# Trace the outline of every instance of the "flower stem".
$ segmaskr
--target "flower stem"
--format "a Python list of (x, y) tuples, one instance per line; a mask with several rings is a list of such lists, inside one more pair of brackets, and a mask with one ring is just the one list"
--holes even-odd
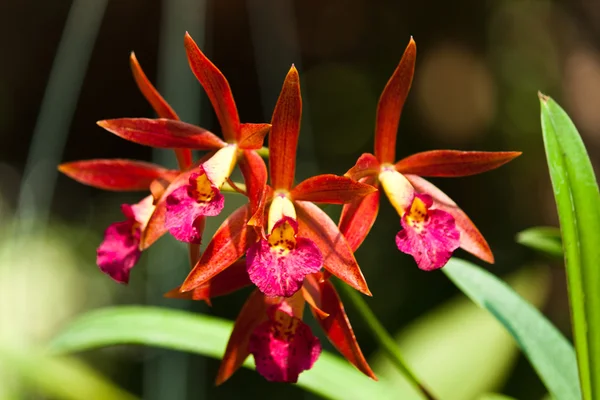
[(255, 151), (263, 158), (268, 159), (269, 157), (269, 151), (268, 147), (263, 147)]
[(436, 399), (433, 395), (418, 379), (405, 362), (395, 341), (378, 319), (360, 294), (349, 286), (343, 283), (336, 286), (344, 293), (346, 298), (350, 301), (361, 316), (365, 323), (388, 358), (392, 362), (399, 372), (403, 374), (411, 384), (423, 394), (427, 399), (432, 400)]

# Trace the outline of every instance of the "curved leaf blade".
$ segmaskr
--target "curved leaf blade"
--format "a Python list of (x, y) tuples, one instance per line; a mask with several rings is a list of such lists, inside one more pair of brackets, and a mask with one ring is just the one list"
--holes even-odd
[(584, 144), (574, 124), (562, 108), (550, 98), (540, 93), (542, 130), (548, 165), (558, 211), (564, 249), (574, 334), (583, 396), (585, 400), (600, 397), (600, 298), (598, 294), (600, 290), (600, 255), (600, 194), (594, 172)]
[(34, 389), (54, 398), (70, 400), (101, 400), (105, 399), (124, 400), (134, 400), (136, 397), (115, 386), (89, 367), (78, 360), (67, 357), (54, 357), (35, 350), (25, 351), (6, 348), (0, 348), (0, 364), (6, 362), (7, 366), (26, 382), (28, 388)]
[(519, 243), (525, 246), (543, 253), (552, 257), (561, 258), (563, 257), (563, 248), (559, 229), (554, 227), (532, 227), (521, 232), (517, 235), (516, 240)]
[[(210, 316), (154, 307), (124, 306), (96, 310), (84, 315), (72, 323), (50, 343), (50, 350), (56, 353), (74, 352), (118, 344), (137, 344), (155, 346), (199, 354), (219, 359), (223, 354), (228, 338), (233, 326), (232, 322)], [(346, 361), (324, 351), (313, 368), (300, 375), (298, 385), (326, 398), (335, 399), (355, 399), (376, 398), (381, 399), (414, 398), (401, 391), (390, 392), (388, 386), (376, 383), (358, 371)], [(250, 358), (243, 365), (247, 368), (254, 368)]]
[(558, 400), (577, 399), (581, 398), (581, 393), (578, 381), (577, 364), (573, 347), (565, 338), (538, 310), (512, 290), (508, 285), (490, 273), (473, 264), (457, 259), (451, 259), (442, 270), (453, 282), (460, 289), (474, 302), (494, 315), (506, 328), (513, 337), (536, 371), (552, 395)]

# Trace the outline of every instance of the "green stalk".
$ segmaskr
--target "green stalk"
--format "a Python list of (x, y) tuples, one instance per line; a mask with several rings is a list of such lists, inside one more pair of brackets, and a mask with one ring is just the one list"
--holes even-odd
[(395, 341), (378, 319), (360, 294), (349, 286), (345, 284), (338, 284), (337, 288), (344, 292), (345, 296), (353, 305), (360, 315), (378, 343), (388, 358), (395, 366), (407, 379), (412, 386), (420, 391), (427, 399), (432, 400), (436, 399), (432, 393), (421, 383), (417, 377), (411, 370), (404, 360), (398, 347)]
[(255, 151), (263, 158), (268, 159), (269, 157), (269, 150), (267, 147), (263, 147)]

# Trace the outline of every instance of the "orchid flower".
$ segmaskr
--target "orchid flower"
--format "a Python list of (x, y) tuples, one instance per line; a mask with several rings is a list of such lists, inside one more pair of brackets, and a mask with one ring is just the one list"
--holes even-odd
[[(58, 166), (59, 171), (79, 182), (99, 189), (113, 191), (149, 191), (154, 186), (163, 186), (177, 177), (180, 172), (166, 169), (152, 163), (123, 159), (93, 159), (64, 163)], [(131, 270), (140, 258), (142, 249), (141, 242), (151, 217), (155, 210), (154, 201), (156, 196), (148, 196), (135, 205), (123, 204), (121, 209), (127, 220), (111, 224), (105, 231), (104, 239), (97, 250), (97, 263), (100, 269), (119, 283), (128, 283)], [(130, 57), (130, 63), (135, 81), (143, 95), (160, 117), (178, 120), (178, 116), (150, 82), (143, 71), (133, 52)], [(180, 169), (187, 169), (192, 163), (192, 155), (190, 149), (174, 148)], [(163, 227), (153, 232), (157, 239), (166, 231)]]
[(174, 181), (163, 200), (157, 204), (157, 212), (150, 222), (150, 234), (142, 239), (144, 247), (151, 244), (155, 239), (151, 233), (156, 227), (164, 225), (175, 238), (181, 241), (200, 244), (204, 216), (217, 216), (224, 207), (224, 197), (219, 191), (231, 174), (239, 157), (243, 160), (240, 164), (245, 176), (252, 173), (246, 166), (256, 162), (257, 153), (253, 151), (261, 148), (265, 136), (271, 128), (269, 124), (240, 123), (236, 105), (228, 82), (221, 72), (200, 50), (189, 34), (186, 33), (184, 42), (190, 67), (209, 97), (220, 123), (225, 141), (202, 128), (171, 119), (150, 119), (128, 118), (100, 121), (99, 125), (116, 135), (137, 143), (154, 147), (195, 149), (212, 151), (210, 156), (181, 179)]
[[(235, 322), (216, 380), (217, 384), (221, 384), (231, 377), (249, 355), (253, 353), (258, 372), (270, 380), (296, 382), (299, 373), (310, 368), (318, 356), (320, 346), (308, 328), (302, 321), (302, 310), (307, 302), (315, 318), (329, 340), (342, 355), (364, 374), (376, 380), (377, 378), (369, 366), (358, 344), (343, 305), (333, 285), (322, 272), (307, 275), (301, 290), (289, 298), (266, 296), (258, 290), (254, 291), (247, 300)], [(204, 284), (189, 292), (180, 292), (179, 287), (165, 294), (166, 297), (206, 301), (210, 303), (212, 298), (225, 295), (252, 284), (246, 268), (246, 260), (240, 259)], [(289, 335), (280, 335), (275, 325), (273, 316), (278, 316), (287, 323), (282, 326), (293, 328), (286, 330)], [(305, 352), (296, 352), (296, 356), (291, 356), (289, 350), (300, 346)]]
[[(377, 109), (375, 133), (375, 154), (363, 154), (346, 175), (362, 182), (382, 187), (401, 219), (402, 229), (396, 237), (396, 244), (399, 250), (412, 255), (420, 269), (432, 270), (443, 267), (456, 249), (460, 247), (487, 262), (494, 263), (494, 258), (489, 246), (479, 231), (463, 211), (446, 195), (423, 177), (457, 177), (477, 174), (494, 169), (519, 156), (521, 152), (488, 152), (441, 150), (421, 152), (395, 162), (396, 139), (400, 116), (413, 79), (416, 55), (416, 45), (412, 37), (402, 58), (380, 97)], [(379, 191), (344, 207), (340, 225), (349, 232), (348, 240), (360, 243), (366, 236), (378, 214)]]
[[(261, 159), (248, 158), (249, 170), (253, 174), (247, 174), (249, 204), (241, 207), (230, 215), (218, 229), (198, 262), (179, 289), (184, 293), (201, 286), (245, 255), (250, 279), (267, 296), (289, 297), (299, 290), (306, 275), (317, 272), (324, 266), (332, 273), (359, 291), (370, 295), (367, 285), (350, 248), (334, 222), (313, 202), (340, 204), (350, 202), (375, 191), (374, 187), (343, 177), (332, 175), (321, 175), (309, 178), (294, 187), (295, 160), (302, 107), (298, 71), (292, 66), (286, 78), (271, 121), (269, 169), (271, 186), (265, 186), (255, 176), (262, 176), (264, 164)], [(263, 232), (266, 219), (268, 232)]]

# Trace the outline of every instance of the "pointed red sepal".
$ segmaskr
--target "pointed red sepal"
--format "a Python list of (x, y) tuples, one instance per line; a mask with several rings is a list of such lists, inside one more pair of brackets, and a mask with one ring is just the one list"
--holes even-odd
[(372, 176), (376, 176), (380, 171), (380, 165), (379, 161), (375, 157), (375, 156), (369, 153), (365, 153), (360, 156), (355, 165), (351, 169), (346, 172), (345, 176), (355, 180), (359, 180), (365, 177)]
[(311, 240), (317, 245), (323, 256), (324, 268), (352, 287), (365, 294), (371, 296), (367, 284), (350, 247), (336, 225), (324, 211), (311, 202), (297, 201), (295, 203), (299, 226), (298, 236), (307, 238)]
[(214, 109), (221, 126), (223, 132), (223, 136), (227, 141), (232, 140), (239, 141), (240, 129), (240, 122), (238, 113), (234, 99), (228, 81), (221, 72), (202, 52), (188, 33), (186, 32), (184, 40), (185, 47), (189, 64), (192, 71), (204, 89)]
[(346, 177), (329, 174), (322, 174), (306, 179), (294, 187), (291, 192), (292, 199), (310, 201), (319, 203), (338, 204), (350, 203), (378, 190), (373, 186), (362, 183)]
[(133, 51), (130, 55), (130, 64), (134, 78), (139, 89), (145, 98), (150, 104), (159, 117), (175, 120), (179, 120), (179, 118), (175, 112), (150, 82), (141, 67)]
[(234, 292), (251, 284), (246, 268), (246, 261), (243, 259), (237, 261), (203, 285), (189, 292), (181, 292), (179, 286), (163, 295), (168, 298), (172, 298), (196, 300), (209, 300), (212, 298), (222, 296)]
[(155, 208), (141, 237), (140, 249), (144, 250), (148, 248), (166, 232), (165, 226), (167, 206), (167, 198), (171, 193), (183, 185), (188, 183), (190, 175), (198, 171), (198, 167), (179, 174), (165, 189), (163, 182), (157, 181), (153, 184), (152, 193), (155, 200)]
[(400, 160), (395, 166), (396, 170), (404, 174), (411, 174), (428, 177), (458, 177), (474, 175), (488, 171), (499, 167), (507, 163), (522, 154), (521, 152), (491, 152), (469, 151), (441, 150), (435, 150), (415, 154)]
[(249, 197), (250, 213), (251, 217), (247, 224), (262, 228), (265, 211), (266, 199), (268, 192), (266, 183), (268, 174), (265, 163), (261, 157), (254, 151), (250, 150), (243, 150), (238, 164), (243, 175), (246, 186), (248, 199)]
[(242, 308), (236, 320), (224, 354), (219, 369), (216, 379), (216, 385), (220, 385), (230, 378), (242, 365), (246, 358), (250, 355), (248, 347), (250, 337), (257, 326), (268, 319), (267, 310), (271, 302), (256, 288), (252, 293)]
[(438, 188), (428, 181), (416, 175), (406, 174), (405, 176), (413, 186), (418, 193), (424, 193), (430, 195), (433, 199), (434, 203), (432, 208), (437, 208), (449, 213), (455, 219), (456, 227), (460, 233), (460, 247), (486, 262), (490, 263), (494, 263), (494, 257), (490, 248), (486, 240), (466, 214), (458, 207), (454, 201)]
[(83, 184), (104, 190), (121, 191), (135, 191), (148, 190), (153, 181), (157, 179), (173, 180), (179, 173), (179, 171), (169, 170), (155, 164), (140, 161), (123, 159), (94, 159), (70, 162), (61, 164), (58, 168), (60, 172)]
[(321, 318), (326, 318), (330, 315), (321, 309), (321, 289), (319, 283), (321, 280), (325, 279), (323, 273), (319, 272), (310, 275), (306, 277), (303, 283), (302, 290), (302, 294), (305, 301), (309, 304), (314, 316), (316, 317)]
[[(370, 231), (378, 215), (380, 192), (378, 191), (366, 196), (351, 203), (344, 205), (340, 218), (338, 226), (341, 233), (345, 236), (346, 240), (352, 251), (356, 251), (362, 243)], [(374, 183), (376, 178), (366, 178), (362, 181), (366, 183)]]
[(328, 280), (318, 280), (314, 274), (305, 278), (313, 285), (319, 288), (319, 295), (317, 298), (318, 309), (330, 315), (325, 318), (321, 318), (317, 311), (311, 308), (316, 320), (322, 328), (329, 340), (344, 357), (358, 369), (366, 375), (375, 380), (378, 380), (365, 358), (359, 346), (343, 305), (332, 283)]
[(266, 123), (245, 123), (240, 125), (240, 135), (238, 145), (240, 149), (252, 150), (256, 150), (262, 148), (265, 136), (268, 134), (271, 128), (271, 125)]
[(185, 148), (203, 150), (209, 150), (220, 149), (227, 144), (212, 133), (200, 127), (180, 121), (165, 119), (123, 118), (121, 119), (104, 120), (96, 122), (98, 125), (112, 133), (122, 138), (139, 144), (157, 148)]
[(410, 41), (396, 69), (386, 85), (379, 100), (376, 117), (375, 140), (375, 156), (382, 163), (393, 163), (395, 159), (396, 140), (399, 122), (403, 107), (411, 86), (414, 73), (416, 57), (416, 44), (411, 36)]
[(271, 185), (274, 190), (283, 189), (288, 190), (292, 187), (294, 180), (296, 157), (296, 153), (301, 120), (302, 106), (299, 78), (297, 70), (292, 66), (286, 77), (272, 117), (271, 125), (272, 125), (269, 137), (269, 148), (270, 152), (269, 161), (269, 169), (271, 177)]
[[(130, 64), (134, 78), (138, 87), (147, 101), (149, 102), (156, 113), (161, 118), (179, 120), (178, 116), (175, 112), (159, 93), (153, 85), (152, 85), (143, 71), (133, 51), (130, 56)], [(193, 162), (193, 157), (191, 151), (188, 149), (175, 149), (175, 151), (179, 166), (182, 170), (188, 168)]]
[(154, 205), (161, 198), (168, 187), (170, 183), (170, 181), (163, 179), (159, 178), (151, 182), (150, 186), (149, 188), (154, 200)]
[(199, 260), (181, 286), (181, 291), (190, 291), (204, 284), (228, 267), (244, 255), (248, 246), (256, 241), (256, 235), (253, 229), (249, 228), (247, 224), (250, 217), (250, 210), (248, 205), (244, 205), (232, 213), (221, 225), (216, 232)]

